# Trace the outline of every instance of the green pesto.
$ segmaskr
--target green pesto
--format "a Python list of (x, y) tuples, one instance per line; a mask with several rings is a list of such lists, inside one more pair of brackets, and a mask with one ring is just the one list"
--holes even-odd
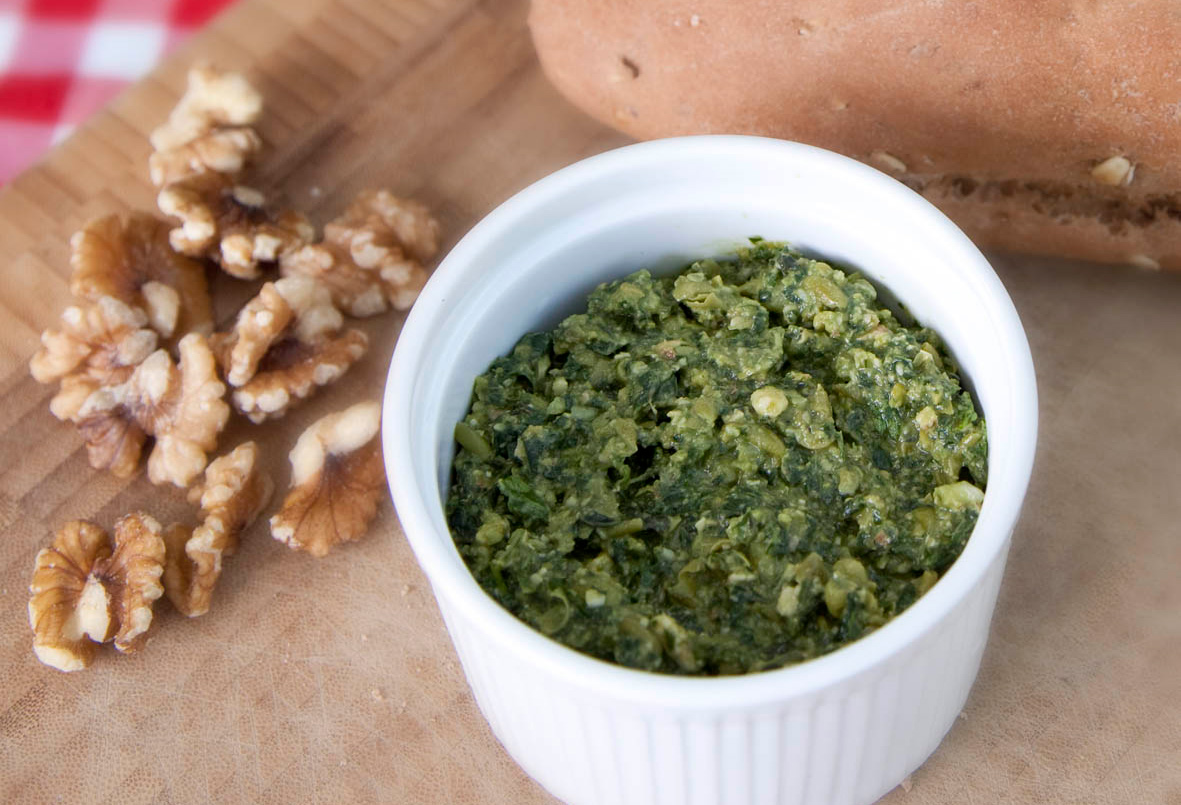
[(471, 410), (456, 428), (457, 452), (446, 510), (455, 542), (478, 582), (503, 606), (534, 628), (582, 652), (630, 667), (674, 674), (734, 674), (774, 668), (825, 654), (881, 626), (927, 591), (960, 553), (978, 517), (987, 474), (985, 425), (934, 332), (902, 323), (878, 303), (872, 283), (774, 244), (756, 241), (733, 259), (698, 261), (674, 277), (654, 278), (646, 270), (600, 286), (589, 296), (587, 312), (570, 316), (549, 333), (530, 333), (475, 381)]

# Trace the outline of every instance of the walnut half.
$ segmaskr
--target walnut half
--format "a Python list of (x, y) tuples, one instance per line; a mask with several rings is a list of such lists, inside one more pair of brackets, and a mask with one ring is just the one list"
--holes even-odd
[(292, 487), (279, 512), (270, 519), (272, 537), (294, 548), (322, 558), (338, 543), (356, 540), (364, 534), (375, 514), (385, 477), (379, 440), (380, 409), (376, 402), (364, 402), (320, 419), (303, 432), (289, 455), (292, 468)]
[(189, 332), (209, 333), (212, 328), (212, 311), (204, 265), (174, 251), (169, 242), (169, 224), (150, 215), (135, 213), (125, 220), (114, 214), (91, 220), (71, 238), (71, 292), (81, 298), (96, 302), (105, 297), (113, 297), (132, 307), (144, 310), (153, 329), (165, 338), (179, 338)]
[(205, 614), (209, 608), (214, 588), (220, 578), (223, 557), (235, 553), (241, 532), (253, 522), (268, 502), (273, 491), (273, 482), (258, 467), (259, 448), (253, 441), (242, 444), (229, 453), (212, 461), (206, 469), (203, 483), (190, 491), (190, 501), (199, 502), (202, 521), (195, 529), (182, 524), (172, 525), (164, 534), (167, 550), (164, 574), (164, 587), (171, 602), (184, 616), (193, 617)]
[(38, 382), (47, 383), (60, 379), (79, 369), (103, 382), (121, 382), (149, 354), (156, 349), (157, 334), (147, 328), (147, 316), (140, 309), (131, 307), (112, 297), (104, 296), (91, 305), (69, 307), (61, 315), (61, 330), (46, 330), (42, 336), (42, 348), (30, 362), (31, 373)]
[(437, 253), (439, 246), (439, 224), (419, 202), (397, 197), (385, 190), (369, 190), (361, 193), (341, 216), (325, 226), (323, 241), (286, 253), (279, 262), (282, 276), (308, 276), (318, 279), (330, 289), (335, 304), (350, 315), (361, 317), (378, 314), (390, 308), (405, 310), (411, 306), (429, 275), (423, 264)]
[(235, 388), (232, 397), (235, 407), (255, 423), (283, 415), (294, 404), (310, 396), (319, 388), (336, 380), (366, 352), (368, 337), (359, 330), (341, 330), (343, 317), (333, 304), (327, 288), (308, 277), (286, 277), (262, 286), (258, 295), (244, 306), (231, 332), (215, 334), (212, 344), (228, 381)]
[(179, 342), (180, 362), (176, 365), (166, 350), (157, 350), (136, 367), (129, 380), (118, 386), (98, 388), (84, 399), (73, 418), (86, 442), (91, 466), (97, 469), (108, 469), (118, 477), (129, 477), (135, 470), (147, 435), (157, 439), (148, 464), (149, 479), (156, 484), (169, 482), (184, 488), (206, 467), (206, 454), (215, 448), (218, 435), (229, 418), (229, 407), (224, 401), (225, 386), (217, 377), (216, 364), (205, 337), (194, 333), (186, 336)]
[(231, 176), (208, 172), (166, 185), (157, 196), (158, 208), (166, 215), (179, 219), (180, 225), (170, 232), (170, 245), (179, 253), (193, 257), (208, 257), (218, 262), (226, 273), (241, 279), (253, 279), (261, 276), (260, 263), (276, 263), (282, 255), (314, 240), (315, 231), (305, 215), (292, 210), (275, 212), (267, 206), (263, 194), (256, 189), (235, 183)]
[(262, 147), (261, 137), (250, 127), (232, 127), (215, 129), (201, 134), (190, 141), (169, 150), (155, 152), (149, 156), (149, 173), (152, 183), (158, 188), (206, 172), (212, 172), (232, 176), (238, 176)]
[(106, 531), (90, 521), (72, 521), (58, 531), (51, 546), (38, 553), (30, 589), (29, 618), (34, 635), (33, 651), (42, 663), (63, 671), (75, 671), (87, 667), (95, 657), (95, 643), (114, 641), (115, 648), (126, 653), (140, 648), (153, 619), (152, 605), (164, 593), (160, 581), (165, 553), (159, 522), (144, 513), (133, 513), (116, 522), (113, 541)]
[(227, 127), (247, 126), (257, 121), (262, 112), (263, 102), (261, 95), (240, 73), (223, 71), (208, 63), (198, 63), (188, 71), (186, 91), (170, 114), (169, 120), (149, 134), (152, 147), (158, 152), (180, 147), (209, 132)]

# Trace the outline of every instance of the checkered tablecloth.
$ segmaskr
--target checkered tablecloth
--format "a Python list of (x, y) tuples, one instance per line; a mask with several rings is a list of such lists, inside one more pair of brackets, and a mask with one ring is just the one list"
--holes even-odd
[(171, 48), (233, 0), (0, 0), (0, 184), (6, 181), (35, 160), (124, 87), (146, 73)]

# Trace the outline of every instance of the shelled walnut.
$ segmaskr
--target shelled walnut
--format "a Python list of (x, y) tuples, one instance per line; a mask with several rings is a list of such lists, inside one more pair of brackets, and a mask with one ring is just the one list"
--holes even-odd
[(124, 221), (119, 215), (108, 215), (89, 222), (71, 238), (71, 292), (82, 299), (96, 301), (108, 296), (145, 311), (152, 328), (165, 338), (179, 338), (189, 332), (209, 333), (212, 328), (212, 311), (204, 265), (174, 251), (169, 242), (169, 224), (150, 215), (135, 212)]
[(274, 211), (266, 205), (264, 196), (256, 189), (235, 183), (234, 178), (208, 171), (164, 186), (157, 198), (159, 209), (166, 215), (179, 219), (180, 225), (172, 230), (169, 237), (173, 250), (192, 257), (208, 257), (218, 262), (226, 273), (242, 279), (254, 279), (261, 276), (260, 263), (275, 263), (285, 254), (313, 241), (316, 232), (305, 215), (292, 210)]
[(255, 423), (283, 415), (293, 404), (310, 396), (319, 388), (336, 380), (366, 352), (368, 337), (359, 330), (342, 330), (343, 317), (332, 303), (329, 291), (321, 284), (306, 277), (288, 277), (264, 284), (257, 296), (245, 305), (230, 333), (214, 334), (212, 345), (228, 381), (234, 388), (232, 398), (236, 408)]
[(268, 502), (273, 491), (273, 481), (258, 468), (259, 448), (251, 441), (241, 444), (229, 453), (212, 461), (206, 469), (203, 483), (190, 490), (189, 500), (200, 505), (201, 523), (195, 528), (182, 524), (174, 524), (164, 532), (167, 551), (164, 573), (164, 586), (171, 603), (183, 614), (189, 617), (201, 616), (208, 611), (214, 589), (221, 575), (223, 557), (232, 555), (236, 550), (241, 532), (254, 521)]
[(156, 349), (158, 337), (155, 331), (147, 327), (148, 317), (142, 310), (130, 306), (113, 297), (103, 296), (97, 302), (67, 308), (61, 315), (61, 330), (46, 330), (41, 337), (42, 347), (30, 361), (30, 373), (40, 384), (61, 380), (60, 392), (51, 401), (50, 410), (59, 419), (68, 420), (73, 418), (89, 394), (102, 387), (121, 384), (129, 378), (135, 367)]
[(262, 115), (262, 96), (241, 74), (221, 71), (209, 64), (198, 64), (189, 70), (186, 92), (171, 113), (168, 121), (152, 132), (150, 138), (154, 151), (149, 160), (151, 180), (158, 187), (207, 171), (230, 175), (238, 175), (261, 148), (261, 140), (250, 126)]
[(249, 125), (256, 122), (262, 111), (263, 101), (257, 90), (239, 73), (221, 70), (208, 63), (198, 63), (191, 67), (187, 76), (187, 90), (170, 114), (169, 120), (151, 133), (149, 138), (154, 149), (160, 151), (179, 146), (190, 141), (200, 134), (220, 127)]
[(198, 334), (189, 334), (179, 342), (180, 363), (176, 365), (166, 350), (158, 350), (147, 357), (123, 384), (98, 388), (86, 397), (72, 418), (86, 441), (91, 467), (108, 469), (118, 477), (128, 477), (135, 471), (146, 436), (156, 437), (148, 465), (149, 479), (155, 484), (170, 482), (184, 488), (206, 467), (206, 454), (215, 448), (218, 435), (228, 421), (229, 407), (223, 400), (225, 387), (217, 377), (215, 360), (205, 338)]
[(152, 183), (157, 187), (162, 187), (201, 173), (212, 172), (230, 176), (240, 175), (248, 164), (261, 149), (263, 141), (253, 129), (246, 127), (236, 127), (215, 130), (205, 133), (186, 143), (166, 151), (155, 152), (149, 156), (149, 173)]
[(327, 285), (337, 306), (351, 315), (360, 317), (378, 314), (392, 307), (399, 310), (409, 309), (429, 275), (423, 265), (437, 253), (439, 246), (439, 224), (421, 203), (397, 197), (385, 190), (369, 190), (361, 193), (340, 217), (325, 226), (323, 241), (288, 252), (279, 261), (282, 276), (307, 276), (315, 278)]
[(338, 543), (356, 540), (364, 534), (375, 515), (385, 477), (378, 434), (381, 410), (376, 402), (364, 402), (320, 419), (302, 433), (289, 456), (292, 468), (291, 488), (279, 512), (270, 519), (272, 537), (294, 548), (322, 558)]
[(153, 618), (152, 605), (164, 593), (160, 581), (165, 553), (159, 522), (144, 513), (133, 513), (116, 522), (113, 539), (104, 529), (89, 521), (72, 521), (58, 531), (51, 545), (38, 553), (30, 589), (29, 619), (34, 635), (33, 651), (42, 663), (63, 671), (79, 671), (92, 663), (96, 643), (113, 642), (117, 650), (127, 653), (141, 648)]
[(264, 357), (258, 374), (231, 394), (236, 409), (256, 424), (282, 416), (295, 404), (310, 397), (320, 388), (335, 382), (368, 350), (368, 338), (361, 330), (349, 329), (318, 344), (307, 344), (291, 337), (282, 341)]

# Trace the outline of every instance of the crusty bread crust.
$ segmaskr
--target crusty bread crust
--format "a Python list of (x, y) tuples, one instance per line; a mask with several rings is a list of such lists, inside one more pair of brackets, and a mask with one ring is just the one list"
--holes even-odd
[(545, 74), (569, 99), (596, 118), (641, 139), (695, 133), (753, 133), (800, 141), (843, 152), (893, 174), (935, 203), (985, 247), (1181, 269), (1181, 49), (1181, 2), (1149, 0), (1134, 4), (1081, 0), (704, 0), (533, 0), (530, 25)]

